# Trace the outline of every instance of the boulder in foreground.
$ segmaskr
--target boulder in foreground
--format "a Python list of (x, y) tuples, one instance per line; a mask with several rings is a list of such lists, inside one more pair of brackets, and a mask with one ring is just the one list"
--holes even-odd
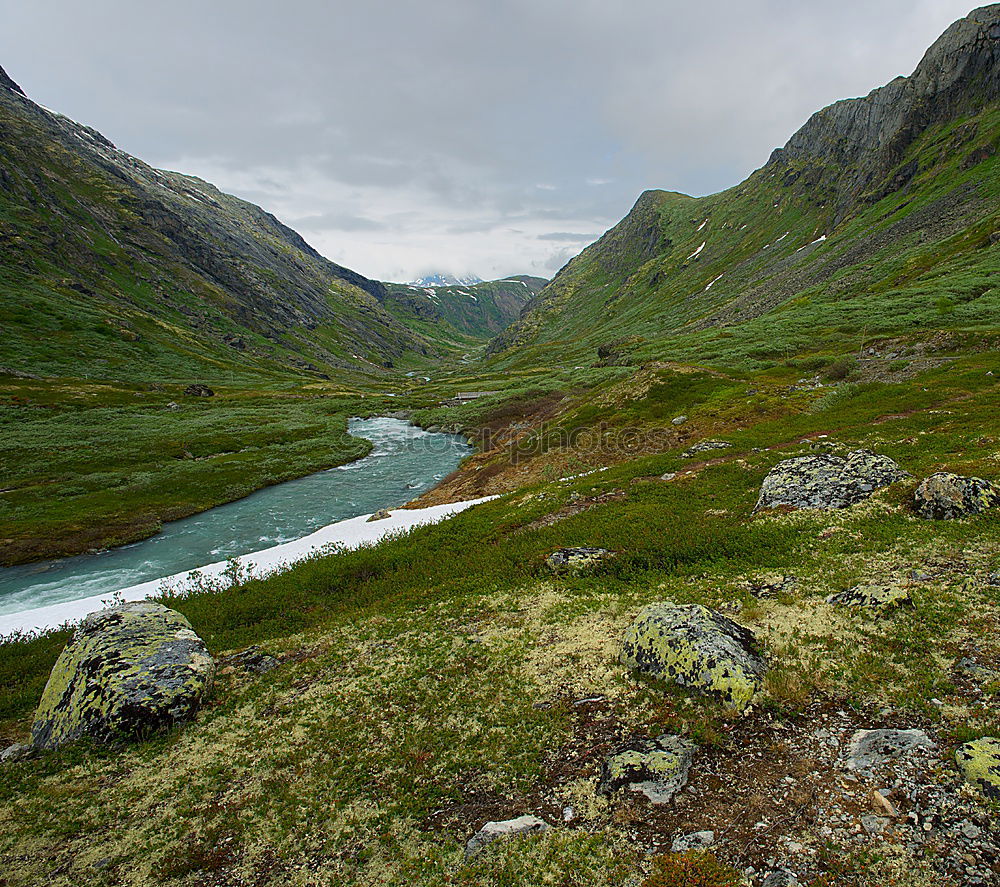
[(838, 509), (849, 507), (868, 498), (877, 490), (910, 476), (888, 457), (865, 450), (850, 452), (846, 458), (828, 454), (808, 455), (785, 460), (775, 465), (764, 479), (754, 513), (763, 509), (785, 506), (791, 508)]
[(53, 748), (86, 736), (98, 741), (137, 740), (192, 718), (211, 688), (216, 666), (205, 645), (184, 616), (155, 602), (143, 601), (115, 607), (89, 615), (78, 628), (58, 658), (43, 693), (32, 730), (32, 741), (36, 748)]
[(1000, 503), (1000, 491), (990, 482), (978, 477), (967, 477), (945, 472), (939, 472), (924, 480), (918, 487), (914, 494), (914, 508), (919, 517), (930, 520), (943, 520), (958, 519), (977, 514)]
[(761, 685), (766, 667), (754, 634), (721, 614), (698, 604), (680, 606), (667, 601), (648, 606), (641, 611), (628, 629), (623, 640), (620, 662), (641, 672), (716, 696), (740, 709), (744, 708)]

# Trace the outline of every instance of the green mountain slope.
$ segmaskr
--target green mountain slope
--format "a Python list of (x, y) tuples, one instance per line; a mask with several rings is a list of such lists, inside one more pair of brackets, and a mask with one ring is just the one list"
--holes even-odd
[(457, 285), (426, 287), (407, 284), (385, 283), (385, 294), (382, 298), (383, 306), (409, 326), (420, 326), (421, 321), (438, 327), (445, 323), (460, 335), (476, 338), (489, 338), (501, 332), (517, 319), (525, 306), (547, 283), (546, 279), (525, 275), (517, 275), (512, 277), (470, 285)]
[(1000, 133), (1000, 5), (993, 4), (956, 23), (933, 45), (911, 77), (898, 79), (866, 97), (839, 102), (817, 114), (744, 183), (718, 194), (698, 199), (657, 190), (645, 193), (623, 221), (570, 262), (539, 295), (520, 320), (490, 344), (490, 352), (504, 364), (549, 364), (559, 360), (593, 361), (599, 348), (604, 362), (637, 362), (656, 357), (755, 367), (792, 354), (851, 351), (872, 339), (928, 340), (940, 331), (987, 331), (996, 328), (1000, 298), (996, 275), (1000, 267), (1000, 162), (996, 157)]
[(154, 169), (119, 150), (99, 133), (32, 103), (5, 73), (0, 82), (0, 326), (4, 334), (0, 367), (16, 372), (63, 376), (87, 375), (119, 380), (252, 377), (280, 373), (328, 375), (352, 371), (377, 372), (407, 355), (426, 355), (433, 346), (382, 309), (383, 285), (324, 259), (297, 234), (258, 207), (223, 193), (200, 179)]

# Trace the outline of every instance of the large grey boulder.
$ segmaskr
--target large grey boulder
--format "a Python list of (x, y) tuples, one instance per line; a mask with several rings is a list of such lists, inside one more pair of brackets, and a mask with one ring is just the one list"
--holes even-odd
[(36, 748), (53, 748), (86, 736), (100, 741), (140, 739), (192, 718), (210, 691), (216, 666), (203, 641), (196, 635), (186, 617), (159, 604), (145, 601), (125, 604), (91, 614), (80, 625), (60, 655), (50, 675), (35, 716), (31, 739)]
[(507, 839), (512, 837), (548, 831), (550, 827), (545, 821), (534, 815), (525, 815), (510, 820), (502, 821), (491, 821), (482, 826), (468, 841), (466, 847), (466, 856), (473, 856), (488, 844), (500, 839)]
[(716, 696), (740, 709), (744, 708), (759, 688), (766, 671), (766, 666), (754, 633), (719, 613), (700, 605), (677, 605), (670, 602), (650, 604), (640, 612), (625, 634), (619, 659), (624, 665), (649, 675)]
[(678, 736), (665, 734), (656, 739), (638, 739), (618, 749), (606, 758), (602, 767), (602, 774), (598, 789), (601, 794), (610, 794), (624, 787), (643, 794), (654, 804), (667, 804), (687, 782), (695, 747), (692, 743)]
[(888, 457), (865, 450), (850, 452), (846, 458), (828, 454), (809, 455), (788, 459), (778, 463), (765, 477), (754, 513), (763, 509), (785, 506), (793, 508), (836, 509), (845, 508), (867, 499), (877, 490), (910, 476)]
[(939, 472), (924, 480), (918, 487), (914, 494), (914, 507), (917, 515), (924, 519), (937, 520), (958, 519), (979, 513), (1000, 503), (1000, 491), (990, 482), (978, 477), (966, 477), (946, 472)]

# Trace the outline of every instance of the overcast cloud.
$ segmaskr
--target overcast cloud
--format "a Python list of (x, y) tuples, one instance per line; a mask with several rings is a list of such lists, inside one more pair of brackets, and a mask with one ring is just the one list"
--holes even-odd
[(861, 94), (913, 69), (928, 45), (952, 22), (980, 4), (950, 0), (717, 0), (714, 4), (675, 0), (365, 0), (268, 0), (160, 0), (1, 0), (0, 63), (33, 99), (100, 130), (120, 147), (154, 165), (198, 175), (277, 214), (327, 256), (372, 277), (403, 281), (434, 270), (492, 278), (520, 272), (548, 276), (624, 214), (644, 188), (658, 187), (701, 196), (742, 181), (815, 110), (837, 99)]

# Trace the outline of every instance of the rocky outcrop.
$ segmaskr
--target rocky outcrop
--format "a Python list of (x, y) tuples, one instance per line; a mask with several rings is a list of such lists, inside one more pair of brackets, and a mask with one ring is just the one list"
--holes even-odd
[(715, 450), (727, 449), (732, 447), (731, 443), (725, 441), (713, 440), (705, 440), (691, 446), (681, 454), (683, 458), (692, 458), (697, 455)]
[(977, 477), (966, 477), (946, 472), (939, 472), (924, 480), (918, 487), (914, 494), (914, 509), (919, 517), (930, 520), (943, 520), (958, 519), (977, 514), (1000, 503), (1000, 491), (992, 483)]
[(613, 551), (595, 547), (574, 547), (558, 549), (546, 558), (545, 563), (549, 570), (556, 575), (577, 575), (592, 569), (615, 555)]
[(800, 456), (779, 462), (765, 477), (754, 513), (766, 508), (788, 507), (792, 508), (839, 509), (848, 507), (869, 498), (875, 491), (910, 476), (892, 460), (866, 450), (850, 452), (846, 458), (828, 454)]
[(896, 584), (874, 585), (866, 585), (862, 584), (829, 596), (827, 602), (834, 604), (868, 610), (880, 615), (902, 606), (913, 603), (910, 592), (906, 587)]
[(916, 170), (896, 170), (912, 142), (931, 125), (956, 118), (966, 112), (976, 113), (986, 104), (1000, 97), (1000, 3), (981, 7), (949, 27), (928, 50), (911, 76), (898, 78), (865, 97), (840, 101), (814, 114), (769, 161), (771, 165), (793, 163), (821, 166), (830, 163), (847, 170), (841, 200), (843, 205), (887, 176), (903, 176), (904, 185)]
[(515, 836), (541, 833), (549, 830), (550, 826), (545, 821), (534, 815), (525, 815), (511, 820), (487, 822), (478, 832), (469, 839), (466, 846), (466, 856), (471, 856), (476, 854), (488, 844), (500, 839), (507, 839)]
[(717, 697), (739, 709), (745, 708), (759, 688), (767, 668), (754, 634), (721, 614), (697, 604), (684, 606), (663, 602), (650, 605), (641, 611), (628, 629), (623, 640), (620, 661), (626, 666), (652, 676)]
[(214, 397), (214, 391), (206, 385), (198, 383), (188, 385), (184, 392), (185, 396), (198, 397)]
[(654, 804), (667, 804), (686, 783), (693, 758), (695, 745), (679, 736), (665, 734), (656, 739), (638, 739), (618, 749), (605, 759), (598, 791), (603, 794), (610, 794), (624, 787), (643, 794)]
[(1, 66), (0, 68), (0, 87), (9, 89), (23, 96), (24, 93), (20, 86), (9, 77)]
[(977, 787), (989, 797), (1000, 799), (1000, 739), (991, 736), (963, 744), (956, 752), (956, 761), (966, 780)]
[(391, 512), (387, 509), (380, 509), (367, 518), (367, 522), (373, 522), (388, 519), (392, 517)]
[(193, 717), (211, 688), (216, 666), (206, 647), (184, 616), (159, 604), (145, 601), (126, 604), (92, 614), (84, 620), (60, 655), (50, 675), (35, 716), (31, 739), (36, 748), (53, 748), (86, 736), (97, 741), (137, 740), (169, 728)]

